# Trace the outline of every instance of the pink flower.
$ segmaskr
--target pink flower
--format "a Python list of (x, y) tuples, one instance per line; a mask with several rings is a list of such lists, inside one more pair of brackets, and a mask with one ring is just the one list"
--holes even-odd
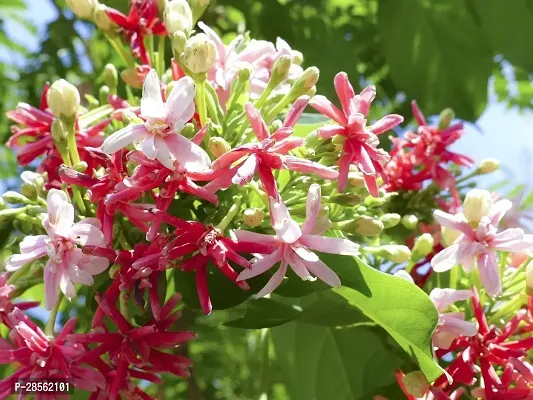
[(477, 334), (477, 328), (475, 323), (465, 321), (465, 315), (461, 312), (444, 312), (450, 305), (458, 301), (466, 300), (474, 296), (471, 290), (459, 290), (435, 288), (429, 295), (439, 312), (439, 320), (437, 328), (433, 336), (433, 344), (437, 347), (443, 349), (448, 349), (454, 340), (461, 336), (466, 336), (470, 337)]
[(300, 228), (297, 222), (292, 219), (283, 201), (270, 197), (270, 204), (271, 216), (273, 223), (273, 227), (276, 232), (275, 236), (261, 234), (239, 230), (234, 231), (237, 239), (271, 245), (278, 247), (275, 251), (264, 257), (256, 257), (249, 270), (245, 270), (239, 275), (238, 280), (245, 280), (261, 274), (273, 267), (276, 263), (280, 262), (280, 267), (262, 290), (256, 296), (262, 297), (274, 291), (281, 283), (289, 265), (298, 276), (304, 280), (314, 280), (312, 274), (333, 287), (339, 287), (341, 283), (338, 277), (312, 250), (328, 253), (347, 255), (358, 255), (358, 245), (346, 239), (320, 236), (321, 228), (317, 223), (321, 205), (321, 187), (317, 184), (312, 184), (309, 189), (306, 206), (307, 214), (305, 221)]
[(195, 90), (194, 81), (189, 77), (184, 77), (177, 81), (165, 104), (162, 98), (159, 78), (155, 70), (151, 70), (144, 81), (141, 105), (141, 116), (146, 119), (146, 123), (129, 125), (106, 138), (101, 147), (102, 151), (108, 154), (112, 154), (134, 142), (139, 142), (141, 150), (150, 160), (158, 160), (169, 169), (174, 170), (176, 161), (190, 172), (200, 172), (209, 168), (210, 162), (208, 154), (196, 144), (178, 133), (193, 116), (195, 107), (194, 102)]
[(386, 181), (383, 166), (389, 161), (390, 157), (383, 149), (378, 149), (379, 140), (377, 136), (395, 127), (403, 121), (403, 117), (395, 114), (387, 115), (368, 128), (366, 116), (367, 117), (371, 102), (375, 99), (376, 89), (372, 85), (365, 88), (360, 94), (356, 96), (346, 73), (342, 72), (337, 74), (334, 80), (335, 88), (342, 107), (342, 112), (324, 96), (319, 95), (312, 98), (309, 104), (321, 113), (338, 123), (339, 125), (329, 125), (318, 129), (318, 136), (325, 139), (329, 139), (339, 135), (345, 138), (342, 155), (339, 161), (339, 191), (344, 191), (347, 185), (350, 164), (354, 164), (364, 175), (365, 182), (369, 193), (376, 197), (378, 196), (377, 176), (380, 175)]
[(271, 135), (265, 122), (257, 109), (250, 102), (245, 105), (247, 115), (253, 130), (259, 142), (239, 146), (220, 156), (212, 165), (215, 172), (220, 171), (218, 178), (205, 186), (213, 191), (229, 187), (232, 183), (242, 185), (250, 182), (257, 172), (267, 196), (278, 198), (278, 192), (272, 169), (285, 169), (305, 173), (314, 173), (325, 179), (334, 179), (338, 178), (338, 173), (332, 169), (315, 162), (295, 157), (288, 154), (291, 150), (302, 145), (304, 139), (297, 137), (292, 137), (293, 127), (305, 108), (309, 99), (307, 96), (301, 96), (294, 104), (288, 114), (282, 127)]
[(44, 271), (45, 298), (46, 308), (50, 310), (55, 306), (58, 298), (58, 287), (70, 299), (76, 296), (75, 283), (91, 285), (95, 282), (92, 276), (101, 273), (108, 267), (109, 263), (105, 258), (84, 254), (80, 247), (87, 245), (104, 246), (104, 238), (101, 228), (100, 221), (94, 218), (87, 218), (74, 224), (74, 207), (68, 201), (67, 195), (63, 191), (51, 189), (47, 196), (48, 214), (42, 223), (48, 235), (28, 236), (20, 243), (21, 254), (12, 255), (6, 262), (6, 271), (14, 271), (26, 264), (44, 256), (50, 256)]
[(10, 377), (0, 381), (0, 398), (7, 398), (12, 389), (13, 379), (46, 378), (73, 379), (75, 387), (83, 390), (94, 391), (105, 386), (104, 378), (99, 372), (91, 368), (81, 366), (75, 360), (85, 352), (84, 346), (71, 339), (67, 339), (67, 335), (73, 332), (76, 322), (74, 318), (69, 320), (58, 335), (54, 338), (49, 337), (29, 318), (16, 307), (9, 316), (10, 340), (0, 339), (0, 364), (7, 364), (17, 369)]
[[(456, 265), (460, 264), (466, 272), (472, 272), (476, 264), (479, 269), (482, 282), (489, 295), (494, 296), (501, 294), (501, 281), (497, 258), (496, 251), (504, 251), (514, 253), (520, 253), (533, 249), (533, 235), (526, 235), (520, 228), (513, 228), (498, 232), (497, 225), (511, 206), (511, 202), (507, 200), (502, 200), (487, 205), (485, 215), (482, 215), (477, 226), (473, 223), (469, 224), (464, 214), (460, 213), (453, 215), (437, 210), (433, 214), (438, 223), (445, 227), (462, 233), (452, 245), (439, 252), (431, 261), (431, 265), (434, 271), (439, 272), (447, 271)], [(475, 210), (480, 214), (482, 210)], [(486, 196), (490, 196), (487, 192)]]

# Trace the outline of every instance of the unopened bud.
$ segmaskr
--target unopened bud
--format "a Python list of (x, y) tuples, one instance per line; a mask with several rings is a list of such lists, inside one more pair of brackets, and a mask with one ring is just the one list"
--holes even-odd
[(348, 182), (350, 186), (355, 187), (363, 187), (365, 184), (364, 178), (362, 173), (360, 172), (349, 172), (348, 177)]
[(73, 117), (77, 112), (80, 102), (80, 95), (78, 89), (73, 85), (63, 79), (60, 79), (52, 84), (47, 94), (47, 99), (48, 105), (54, 115), (57, 117), (63, 116), (68, 117)]
[(269, 83), (275, 87), (285, 80), (288, 76), (290, 68), (292, 63), (291, 56), (287, 55), (283, 55), (276, 61), (273, 67)]
[(490, 194), (487, 190), (473, 189), (467, 194), (463, 204), (463, 212), (466, 218), (469, 223), (476, 226), (480, 222), (481, 218), (488, 215), (493, 204), (492, 198)]
[(402, 378), (407, 393), (416, 398), (424, 398), (430, 392), (430, 387), (425, 377), (421, 371), (415, 371), (407, 374)]
[(95, 8), (93, 17), (95, 25), (103, 32), (109, 32), (114, 27), (114, 23), (110, 18), (107, 13), (107, 7), (102, 4), (98, 4)]
[(20, 190), (22, 195), (29, 199), (34, 200), (37, 198), (37, 189), (32, 185), (27, 183), (23, 183), (21, 184), (21, 188)]
[(84, 172), (87, 170), (88, 166), (88, 164), (84, 161), (80, 161), (80, 162), (74, 165), (73, 168), (75, 171), (80, 172)]
[(25, 204), (30, 203), (29, 199), (23, 195), (14, 191), (6, 191), (2, 196), (3, 198), (7, 203), (16, 205), (21, 204)]
[(344, 144), (346, 140), (346, 137), (341, 135), (337, 135), (332, 138), (332, 142), (335, 146), (342, 147)]
[(412, 251), (412, 260), (417, 261), (426, 256), (433, 250), (434, 240), (432, 235), (428, 233), (425, 233), (418, 237), (415, 241)]
[(182, 31), (177, 31), (172, 35), (171, 39), (172, 47), (174, 54), (176, 57), (180, 57), (184, 50), (187, 42), (187, 35)]
[(104, 67), (104, 78), (105, 84), (109, 87), (111, 91), (116, 92), (117, 87), (118, 83), (118, 73), (116, 68), (113, 64), (109, 63)]
[(211, 137), (208, 143), (208, 147), (211, 153), (217, 158), (228, 152), (231, 148), (227, 141), (221, 137)]
[(182, 56), (182, 60), (185, 66), (191, 71), (198, 74), (205, 73), (213, 66), (216, 55), (216, 48), (214, 43), (207, 35), (200, 33), (190, 38), (186, 43)]
[(317, 82), (319, 78), (319, 69), (316, 67), (308, 67), (296, 81), (294, 85), (290, 90), (289, 94), (294, 97), (298, 97), (302, 95), (307, 94), (308, 91), (314, 87)]
[(120, 75), (123, 81), (128, 85), (132, 87), (137, 89), (141, 88), (143, 84), (143, 80), (140, 77), (136, 69), (137, 68), (129, 68), (121, 71)]
[(310, 97), (312, 97), (316, 95), (317, 91), (316, 85), (312, 87), (304, 94)]
[(54, 141), (57, 142), (65, 141), (68, 135), (68, 129), (64, 122), (57, 118), (52, 122), (51, 127), (51, 134)]
[(194, 125), (191, 123), (187, 123), (181, 131), (180, 134), (188, 138), (192, 138), (195, 133), (196, 133), (196, 129)]
[(479, 165), (478, 170), (480, 174), (488, 174), (493, 172), (499, 169), (500, 163), (499, 159), (493, 158), (486, 158), (481, 161)]
[(451, 246), (455, 241), (461, 234), (461, 232), (447, 228), (443, 226), (441, 229), (441, 236), (443, 244), (446, 247)]
[(364, 201), (365, 206), (366, 206), (370, 208), (376, 207), (380, 207), (384, 205), (386, 201), (387, 200), (383, 197), (379, 197), (367, 196)]
[(418, 218), (414, 215), (406, 215), (402, 217), (401, 222), (402, 224), (406, 229), (413, 230), (417, 227), (418, 222)]
[(98, 3), (97, 0), (66, 0), (67, 5), (76, 16), (80, 18), (87, 19), (91, 18), (93, 14), (95, 8)]
[(105, 104), (107, 103), (110, 92), (110, 88), (106, 85), (103, 86), (99, 88), (99, 98), (100, 104)]
[(0, 211), (0, 222), (10, 220), (20, 213), (20, 210), (16, 208), (6, 208), (1, 210)]
[(401, 245), (384, 245), (377, 247), (369, 247), (365, 248), (365, 252), (366, 251), (384, 258), (395, 263), (402, 263), (406, 262), (410, 259), (411, 255), (411, 251), (407, 246)]
[(386, 229), (391, 228), (396, 226), (400, 223), (401, 217), (399, 214), (393, 213), (388, 213), (386, 214), (385, 214), (380, 217), (380, 221), (384, 224), (384, 228)]
[(250, 79), (251, 75), (251, 69), (248, 67), (243, 67), (245, 68), (241, 68), (238, 73), (238, 79), (241, 81), (247, 81)]
[(164, 21), (167, 31), (171, 34), (180, 31), (184, 32), (188, 35), (192, 29), (193, 23), (193, 18), (191, 8), (186, 0), (173, 0), (168, 2), (164, 11)]
[(249, 226), (252, 227), (256, 227), (260, 225), (263, 221), (265, 215), (263, 211), (256, 209), (248, 209), (244, 211), (243, 219), (244, 223)]
[(439, 125), (438, 125), (440, 130), (443, 130), (449, 127), (450, 124), (455, 117), (455, 114), (453, 110), (449, 108), (446, 108), (440, 113), (439, 118)]
[(44, 186), (45, 181), (42, 175), (38, 173), (31, 171), (23, 171), (21, 174), (21, 178), (24, 183), (34, 186), (37, 190), (38, 191), (42, 190)]
[(354, 221), (355, 232), (361, 235), (366, 236), (378, 236), (383, 231), (384, 227), (383, 223), (376, 219), (366, 216), (364, 216)]
[(360, 204), (362, 199), (358, 196), (354, 194), (340, 194), (335, 196), (331, 197), (331, 201), (336, 204), (347, 206), (355, 206)]
[(292, 54), (292, 62), (297, 65), (301, 65), (303, 63), (304, 59), (303, 55), (300, 51), (294, 50), (293, 50), (291, 54)]

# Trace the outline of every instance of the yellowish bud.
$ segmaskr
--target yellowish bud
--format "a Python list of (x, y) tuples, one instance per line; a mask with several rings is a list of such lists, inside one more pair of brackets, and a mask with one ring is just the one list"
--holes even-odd
[(208, 147), (211, 153), (217, 158), (221, 156), (230, 150), (231, 150), (231, 148), (227, 141), (221, 137), (211, 137), (208, 143)]
[(97, 0), (66, 0), (67, 5), (77, 17), (85, 19), (91, 18), (94, 10), (98, 3)]
[(214, 42), (206, 35), (201, 33), (190, 38), (186, 43), (182, 56), (182, 60), (185, 66), (191, 71), (198, 74), (205, 73), (213, 66), (216, 55), (216, 50)]
[(433, 250), (434, 240), (431, 234), (425, 233), (418, 237), (415, 241), (412, 251), (412, 257), (413, 261), (417, 261), (426, 256)]
[(443, 243), (444, 246), (447, 247), (453, 244), (457, 238), (461, 235), (461, 232), (444, 227), (442, 227), (441, 230), (441, 235)]
[(418, 218), (414, 215), (406, 215), (402, 217), (401, 222), (402, 224), (406, 229), (413, 230), (417, 227), (418, 222)]
[(439, 118), (439, 129), (443, 130), (449, 127), (450, 124), (455, 117), (455, 115), (454, 111), (450, 108), (446, 108), (440, 113)]
[(191, 8), (186, 0), (173, 0), (168, 2), (164, 11), (164, 18), (165, 26), (170, 34), (180, 31), (184, 32), (188, 35), (192, 29), (193, 19)]
[(364, 236), (378, 236), (383, 231), (384, 227), (382, 222), (373, 218), (366, 216), (364, 216), (353, 222), (355, 225), (355, 232)]
[(283, 55), (276, 61), (272, 69), (271, 77), (270, 79), (270, 83), (275, 86), (279, 85), (282, 82), (287, 78), (292, 63), (291, 56), (287, 55)]
[(407, 246), (401, 245), (384, 245), (377, 247), (368, 247), (365, 249), (366, 251), (384, 258), (395, 263), (402, 263), (406, 262), (410, 259), (411, 255), (411, 251)]
[(244, 211), (243, 219), (244, 223), (249, 226), (251, 227), (255, 227), (260, 225), (263, 221), (265, 216), (264, 212), (258, 209), (248, 209)]
[(120, 75), (123, 81), (128, 85), (134, 88), (140, 89), (143, 85), (143, 81), (139, 76), (136, 69), (134, 68), (129, 68), (121, 71)]
[(48, 105), (52, 112), (57, 117), (63, 116), (68, 117), (73, 117), (77, 112), (80, 102), (80, 95), (78, 89), (73, 85), (63, 79), (60, 79), (52, 84), (48, 92), (47, 97)]
[(465, 200), (463, 204), (463, 212), (468, 222), (473, 225), (476, 225), (480, 222), (481, 218), (488, 215), (493, 204), (492, 198), (490, 194), (487, 190), (473, 189), (466, 196)]
[(421, 371), (414, 371), (407, 374), (403, 377), (403, 382), (408, 393), (416, 398), (424, 398), (429, 392), (430, 388), (428, 383), (425, 377)]
[(380, 217), (380, 221), (384, 224), (385, 229), (391, 228), (398, 225), (400, 223), (401, 217), (399, 214), (393, 213), (388, 213)]
[(499, 159), (493, 158), (487, 158), (485, 159), (484, 159), (480, 162), (478, 170), (480, 174), (488, 174), (493, 172), (499, 169), (500, 163)]

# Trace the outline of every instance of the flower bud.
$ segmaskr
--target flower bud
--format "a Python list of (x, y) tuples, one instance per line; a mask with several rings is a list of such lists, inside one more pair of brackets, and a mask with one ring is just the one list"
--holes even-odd
[(251, 76), (251, 69), (248, 67), (243, 67), (245, 68), (241, 68), (238, 73), (238, 79), (241, 81), (249, 81), (249, 80)]
[(302, 95), (307, 94), (308, 91), (313, 88), (318, 81), (320, 70), (316, 67), (308, 67), (296, 81), (294, 85), (291, 89), (289, 93), (292, 97), (298, 97)]
[(192, 30), (193, 22), (193, 18), (191, 8), (186, 0), (173, 0), (168, 2), (164, 11), (164, 21), (167, 31), (171, 34), (180, 31), (185, 32), (187, 35)]
[(362, 173), (360, 172), (349, 172), (348, 177), (348, 182), (350, 186), (355, 187), (363, 187), (365, 184), (364, 178)]
[(332, 197), (331, 196), (331, 201), (336, 204), (347, 206), (355, 206), (360, 204), (362, 199), (358, 196), (354, 194), (340, 194)]
[(107, 103), (110, 92), (110, 88), (108, 86), (104, 85), (105, 86), (100, 87), (99, 92), (99, 100), (100, 104), (105, 104)]
[(411, 257), (411, 253), (410, 249), (406, 246), (402, 245), (384, 245), (377, 247), (369, 247), (365, 248), (365, 252), (366, 251), (384, 258), (395, 263), (403, 263), (408, 261)]
[(2, 222), (10, 220), (20, 213), (20, 210), (16, 208), (7, 208), (0, 210), (0, 222)]
[(292, 63), (291, 56), (287, 55), (283, 55), (277, 60), (273, 66), (269, 83), (275, 87), (285, 80), (288, 76), (290, 68)]
[(354, 227), (355, 233), (365, 236), (378, 236), (383, 231), (384, 227), (382, 222), (373, 218), (366, 216), (364, 216), (354, 221)]
[(417, 261), (426, 256), (433, 250), (434, 240), (431, 234), (425, 233), (418, 237), (415, 241), (412, 251), (412, 260)]
[(387, 200), (383, 197), (374, 197), (370, 195), (364, 198), (364, 205), (370, 208), (376, 207), (380, 207), (384, 205), (386, 201)]
[(182, 31), (176, 31), (171, 37), (172, 48), (175, 56), (179, 58), (183, 52), (184, 51), (187, 40), (187, 38), (186, 34)]
[(447, 228), (443, 226), (441, 229), (441, 235), (442, 241), (444, 246), (447, 247), (453, 244), (457, 238), (461, 235), (461, 232)]
[(425, 377), (421, 371), (414, 371), (405, 375), (402, 379), (407, 393), (416, 398), (423, 398), (429, 393), (430, 389), (429, 385)]
[(493, 172), (499, 169), (500, 163), (499, 159), (493, 158), (486, 158), (481, 161), (479, 165), (478, 170), (480, 174), (488, 174)]
[(216, 48), (214, 42), (206, 35), (201, 33), (192, 37), (186, 42), (182, 57), (184, 65), (191, 71), (198, 74), (205, 73), (213, 66), (216, 55)]
[(463, 204), (463, 212), (468, 222), (473, 225), (476, 225), (480, 222), (481, 218), (488, 215), (493, 204), (492, 198), (490, 194), (487, 190), (473, 189), (467, 194)]
[(118, 84), (118, 73), (116, 68), (113, 64), (109, 63), (104, 67), (104, 80), (105, 84), (109, 87), (111, 91), (116, 92), (116, 91)]
[(63, 116), (68, 117), (72, 117), (76, 115), (80, 102), (80, 95), (78, 89), (73, 85), (63, 79), (60, 79), (52, 84), (47, 94), (47, 99), (48, 105), (54, 115), (57, 117)]
[(440, 113), (439, 118), (439, 125), (438, 125), (440, 130), (443, 130), (449, 127), (450, 124), (455, 117), (455, 114), (453, 110), (449, 108), (446, 108)]
[(34, 186), (37, 190), (37, 191), (41, 191), (43, 189), (45, 181), (42, 175), (38, 173), (31, 171), (23, 171), (21, 174), (21, 178), (24, 183)]
[(243, 219), (244, 223), (249, 226), (252, 227), (256, 227), (260, 225), (263, 221), (265, 216), (264, 212), (258, 209), (248, 209), (244, 211)]
[(211, 153), (217, 158), (228, 152), (231, 148), (227, 141), (221, 137), (211, 137), (208, 143), (208, 147)]
[(140, 78), (136, 68), (128, 68), (121, 71), (120, 75), (123, 81), (128, 85), (134, 88), (140, 89), (141, 88), (143, 84), (143, 80)]
[(188, 138), (192, 138), (195, 133), (196, 133), (196, 129), (194, 125), (191, 123), (187, 123), (181, 131), (180, 134)]
[(51, 127), (51, 134), (53, 139), (56, 143), (59, 142), (64, 141), (67, 139), (68, 133), (68, 129), (64, 122), (57, 118), (52, 122)]
[(387, 213), (389, 214), (385, 214), (380, 217), (380, 221), (383, 223), (385, 229), (391, 228), (398, 225), (400, 223), (401, 217), (399, 214), (393, 213)]
[(80, 161), (80, 162), (74, 165), (73, 168), (75, 171), (80, 172), (84, 172), (87, 170), (88, 166), (87, 162), (83, 161)]
[(5, 201), (10, 204), (16, 205), (21, 204), (25, 204), (30, 203), (29, 199), (23, 195), (14, 191), (6, 191), (2, 196)]
[(292, 52), (292, 62), (297, 65), (301, 65), (302, 64), (304, 60), (303, 55), (300, 51), (294, 50)]
[(406, 215), (402, 217), (401, 222), (402, 224), (406, 229), (413, 230), (417, 227), (418, 222), (418, 218), (414, 215)]
[(91, 18), (93, 14), (95, 8), (98, 3), (97, 0), (66, 0), (67, 5), (76, 16), (80, 18), (87, 19)]
[(93, 17), (95, 25), (104, 32), (109, 32), (115, 25), (106, 12), (107, 8), (104, 4), (98, 4), (95, 8)]
[(20, 190), (22, 195), (29, 199), (34, 200), (37, 198), (37, 189), (32, 185), (25, 182), (21, 184), (21, 188)]

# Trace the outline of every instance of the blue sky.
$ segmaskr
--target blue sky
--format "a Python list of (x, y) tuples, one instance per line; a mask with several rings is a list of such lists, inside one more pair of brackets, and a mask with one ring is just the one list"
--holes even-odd
[[(487, 157), (496, 157), (500, 159), (503, 167), (501, 171), (482, 181), (484, 185), (503, 179), (513, 178), (514, 183), (524, 183), (532, 181), (533, 165), (528, 165), (527, 159), (530, 153), (533, 157), (533, 112), (528, 111), (522, 114), (517, 110), (506, 108), (503, 104), (499, 104), (495, 98), (491, 98), (487, 108), (475, 125), (469, 125), (463, 138), (454, 146), (454, 150), (470, 155), (477, 161)], [(57, 13), (49, 0), (25, 0), (28, 6), (28, 13), (29, 17), (39, 29), (39, 35), (45, 35), (44, 30), (46, 23), (56, 18)], [(39, 42), (29, 33), (13, 24), (7, 24), (8, 33), (14, 37), (16, 31), (16, 40), (25, 45), (32, 53), (37, 51)], [(14, 57), (0, 47), (0, 60), (10, 60), (18, 64), (25, 60)]]

